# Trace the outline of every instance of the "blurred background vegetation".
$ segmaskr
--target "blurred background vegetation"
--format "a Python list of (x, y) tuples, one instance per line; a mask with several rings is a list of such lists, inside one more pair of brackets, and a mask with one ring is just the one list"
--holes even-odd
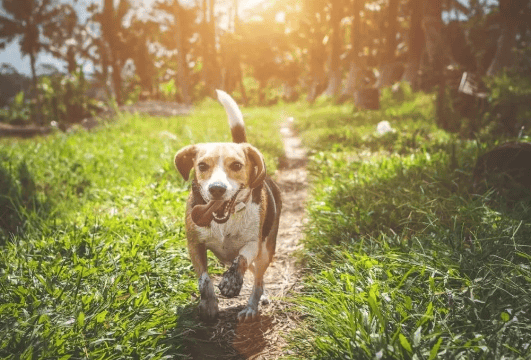
[[(352, 100), (358, 107), (379, 108), (378, 91), (401, 80), (409, 83), (414, 91), (437, 91), (436, 114), (440, 128), (470, 137), (486, 126), (492, 132), (516, 135), (530, 117), (531, 91), (530, 70), (531, 5), (527, 0), (322, 0), (245, 1), (231, 0), (165, 0), (134, 2), (129, 0), (71, 1), (45, 0), (3, 0), (0, 12), (0, 49), (13, 42), (18, 42), (22, 55), (30, 57), (31, 79), (19, 74), (12, 65), (4, 63), (0, 70), (0, 122), (15, 124), (72, 124), (99, 113), (109, 107), (149, 100), (160, 100), (191, 104), (213, 95), (216, 88), (224, 89), (245, 105), (271, 105), (279, 101), (293, 101), (305, 97), (311, 104), (321, 95), (340, 103)], [(48, 53), (65, 63), (64, 70), (49, 64), (35, 65), (38, 54)]]

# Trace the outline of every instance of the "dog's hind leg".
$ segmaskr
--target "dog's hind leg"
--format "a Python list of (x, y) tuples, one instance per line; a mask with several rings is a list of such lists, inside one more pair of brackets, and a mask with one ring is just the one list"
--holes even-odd
[(256, 319), (259, 313), (258, 310), (258, 306), (262, 295), (264, 291), (263, 278), (264, 274), (268, 267), (270, 262), (271, 258), (268, 253), (268, 251), (264, 248), (257, 257), (254, 261), (254, 272), (254, 284), (253, 289), (247, 304), (246, 308), (239, 312), (238, 317), (239, 321), (243, 322), (252, 321)]
[(215, 294), (213, 284), (208, 274), (206, 248), (204, 244), (191, 242), (189, 240), (188, 245), (191, 260), (194, 268), (199, 277), (198, 284), (199, 291), (201, 295), (201, 298), (199, 306), (199, 314), (202, 319), (208, 321), (214, 320), (217, 316), (219, 311), (218, 305), (218, 301)]

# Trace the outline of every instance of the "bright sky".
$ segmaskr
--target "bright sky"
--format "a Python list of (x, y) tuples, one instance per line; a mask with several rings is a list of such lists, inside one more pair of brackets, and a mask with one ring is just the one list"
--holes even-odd
[[(18, 72), (28, 75), (31, 73), (30, 66), (30, 61), (28, 56), (23, 58), (19, 50), (19, 45), (17, 40), (15, 40), (3, 50), (0, 50), (0, 63), (8, 63), (15, 67)], [(37, 60), (37, 66), (40, 64), (53, 64), (62, 71), (65, 67), (65, 63), (46, 53), (39, 53)], [(77, 10), (81, 22), (85, 21), (88, 15), (86, 11), (85, 11), (87, 4), (94, 3), (102, 4), (103, 0), (78, 0), (76, 5), (74, 5)], [(239, 15), (267, 0), (239, 0)], [(142, 0), (142, 3), (147, 7), (157, 0)], [(179, 0), (183, 4), (191, 4), (201, 0)], [(83, 68), (88, 72), (92, 72), (92, 68), (91, 64), (87, 62)], [(232, 3), (234, 0), (224, 0), (222, 1), (216, 0), (216, 3)], [(72, 0), (59, 0), (64, 3), (72, 3)], [(133, 4), (137, 4), (141, 1), (132, 1)]]

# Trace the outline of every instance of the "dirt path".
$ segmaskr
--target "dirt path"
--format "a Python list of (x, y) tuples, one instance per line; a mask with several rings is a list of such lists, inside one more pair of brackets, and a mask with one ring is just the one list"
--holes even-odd
[[(286, 342), (283, 336), (297, 325), (296, 315), (289, 309), (289, 304), (282, 299), (291, 291), (298, 289), (298, 273), (293, 252), (301, 248), (299, 241), (302, 236), (302, 229), (307, 191), (306, 152), (301, 146), (300, 140), (292, 130), (292, 118), (287, 118), (281, 127), (285, 150), (285, 155), (274, 178), (282, 190), (283, 206), (279, 229), (275, 258), (265, 274), (264, 281), (268, 301), (262, 301), (260, 319), (254, 323), (238, 324), (236, 315), (245, 305), (251, 293), (253, 278), (249, 270), (245, 275), (243, 287), (239, 296), (232, 299), (219, 298), (220, 315), (217, 323), (203, 328), (190, 335), (186, 347), (192, 359), (275, 359), (285, 353)], [(219, 277), (214, 280), (215, 285), (220, 282)]]

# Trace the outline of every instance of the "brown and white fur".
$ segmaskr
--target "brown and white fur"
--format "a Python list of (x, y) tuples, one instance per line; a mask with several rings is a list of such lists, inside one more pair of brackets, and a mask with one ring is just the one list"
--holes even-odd
[[(190, 257), (199, 278), (198, 285), (201, 296), (199, 307), (200, 316), (206, 320), (215, 319), (219, 311), (212, 281), (207, 273), (207, 250), (211, 250), (223, 263), (230, 265), (219, 284), (220, 294), (226, 297), (234, 297), (240, 294), (244, 274), (248, 267), (254, 273), (254, 286), (246, 308), (237, 314), (239, 321), (252, 321), (257, 317), (259, 301), (263, 293), (263, 276), (271, 261), (275, 252), (276, 240), (282, 204), (279, 187), (267, 176), (263, 156), (256, 148), (247, 143), (242, 113), (233, 99), (226, 93), (218, 90), (218, 98), (226, 110), (234, 143), (207, 143), (191, 145), (180, 150), (175, 157), (175, 165), (185, 180), (188, 180), (191, 169), (195, 169), (195, 177), (192, 182), (192, 189), (187, 202), (186, 221), (186, 230)], [(236, 205), (233, 212), (225, 223), (220, 223), (214, 219), (207, 227), (200, 227), (193, 222), (191, 214), (194, 206), (208, 203), (212, 200), (222, 200), (228, 202), (235, 196)]]

